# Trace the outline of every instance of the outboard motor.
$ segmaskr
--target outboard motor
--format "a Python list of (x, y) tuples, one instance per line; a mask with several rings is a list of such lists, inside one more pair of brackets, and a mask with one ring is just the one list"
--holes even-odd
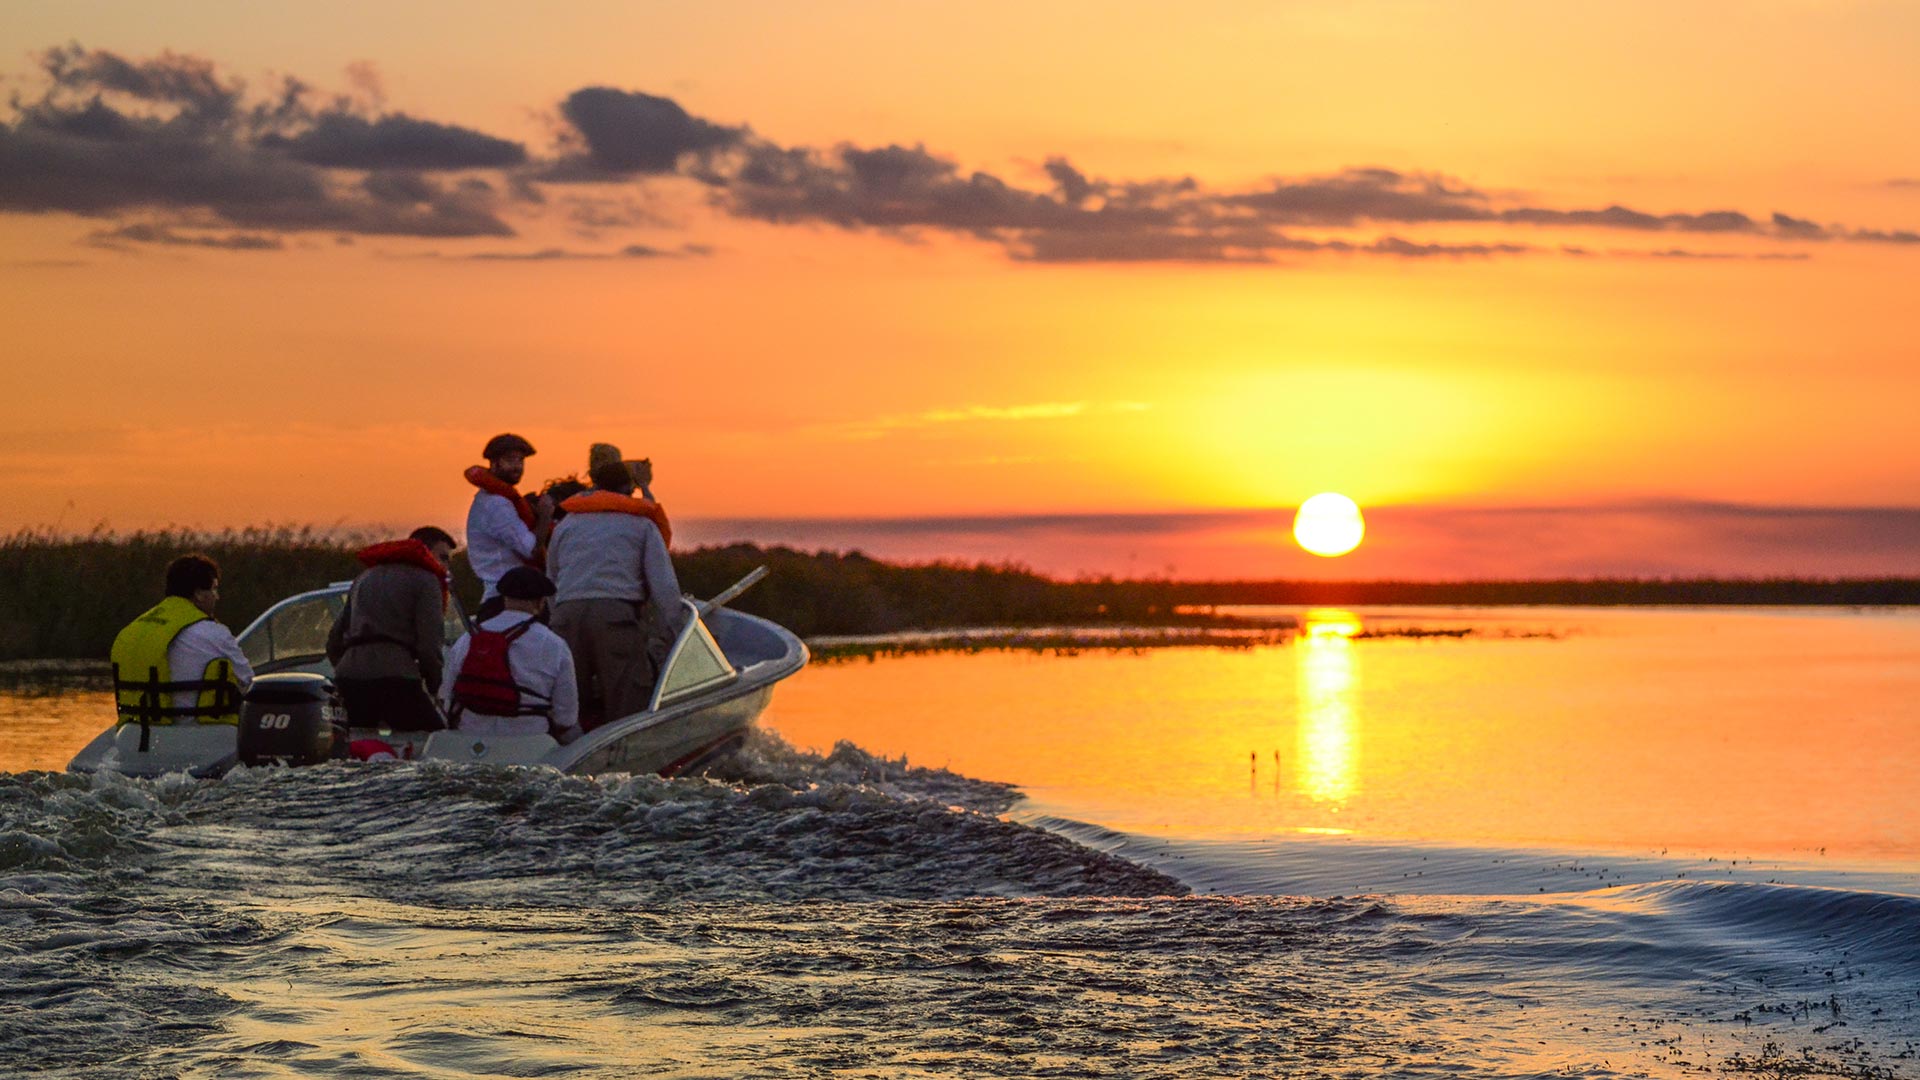
[(256, 678), (244, 699), (240, 715), (238, 738), (238, 759), (246, 765), (315, 765), (340, 755), (345, 746), (345, 716), (333, 683), (322, 675), (304, 672), (267, 674)]

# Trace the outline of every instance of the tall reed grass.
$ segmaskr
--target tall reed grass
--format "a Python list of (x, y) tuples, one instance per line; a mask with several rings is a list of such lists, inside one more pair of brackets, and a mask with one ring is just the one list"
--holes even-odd
[[(321, 532), (311, 528), (261, 527), (210, 533), (178, 529), (117, 534), (99, 530), (77, 538), (27, 529), (0, 538), (0, 660), (105, 657), (118, 630), (162, 596), (165, 565), (180, 554), (200, 551), (222, 566), (219, 618), (237, 631), (272, 604), (289, 595), (352, 578), (360, 569), (354, 553), (376, 537)], [(773, 619), (803, 635), (883, 633), (902, 629), (1152, 620), (1171, 611), (1164, 585), (1057, 583), (1019, 566), (936, 564), (912, 567), (885, 563), (858, 554), (812, 553), (742, 544), (673, 554), (683, 590), (710, 597), (760, 564), (769, 565), (772, 575), (732, 605)], [(461, 551), (453, 559), (454, 589), (469, 612), (477, 606), (480, 588)]]

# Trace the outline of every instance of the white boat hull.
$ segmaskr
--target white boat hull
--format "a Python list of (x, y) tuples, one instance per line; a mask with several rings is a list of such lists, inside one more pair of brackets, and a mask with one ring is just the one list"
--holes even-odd
[[(768, 620), (723, 609), (703, 613), (689, 601), (690, 618), (671, 654), (649, 710), (601, 725), (567, 746), (546, 735), (494, 736), (457, 731), (393, 733), (354, 729), (352, 738), (377, 738), (393, 747), (395, 759), (547, 766), (569, 773), (659, 773), (670, 776), (695, 767), (738, 744), (770, 702), (774, 684), (800, 670), (808, 660), (806, 647), (793, 634)], [(71, 761), (69, 772), (154, 776), (183, 772), (198, 776), (218, 776), (238, 763), (238, 728), (233, 725), (157, 725), (149, 728), (144, 741), (138, 724), (122, 724), (103, 732)], [(344, 584), (282, 601), (239, 635), (251, 655), (265, 635), (268, 650), (274, 645), (270, 627), (290, 604), (324, 604), (345, 593)], [(297, 654), (278, 657), (269, 652), (260, 670), (332, 673), (323, 656)], [(695, 655), (703, 648), (719, 661)]]

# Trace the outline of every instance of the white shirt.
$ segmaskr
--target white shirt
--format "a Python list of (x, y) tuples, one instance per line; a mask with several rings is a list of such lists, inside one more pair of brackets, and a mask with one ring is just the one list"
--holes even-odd
[[(559, 729), (578, 728), (578, 696), (573, 655), (563, 639), (545, 625), (536, 623), (509, 645), (508, 666), (516, 683), (552, 706), (553, 725)], [(493, 716), (465, 710), (460, 715), (459, 730), (476, 734), (509, 735), (549, 734), (549, 725), (546, 716)], [(451, 713), (454, 685), (469, 650), (472, 634), (463, 635), (450, 649), (441, 692), (442, 705)], [(508, 610), (479, 624), (483, 630), (506, 631), (532, 618), (528, 613)]]
[[(169, 645), (167, 655), (170, 677), (177, 681), (200, 680), (209, 664), (218, 659), (231, 660), (232, 670), (243, 694), (249, 688), (254, 677), (253, 670), (232, 633), (226, 626), (212, 619), (204, 619), (181, 630)], [(174, 707), (192, 707), (198, 702), (198, 692), (186, 691), (173, 694)]]
[(535, 534), (521, 519), (514, 503), (504, 496), (478, 490), (471, 505), (466, 528), (466, 541), (469, 564), (483, 585), (483, 600), (496, 596), (498, 580), (509, 570), (527, 563), (534, 553), (536, 542)]

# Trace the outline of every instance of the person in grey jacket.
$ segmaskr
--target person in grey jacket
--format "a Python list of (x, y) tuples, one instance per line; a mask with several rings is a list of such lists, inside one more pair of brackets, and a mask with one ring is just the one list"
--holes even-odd
[(566, 515), (554, 532), (548, 550), (548, 572), (557, 588), (553, 606), (553, 628), (573, 651), (584, 726), (614, 720), (645, 710), (667, 651), (682, 622), (680, 587), (661, 532), (650, 515), (658, 512), (654, 504), (633, 498), (634, 480), (623, 461), (598, 462), (588, 476), (595, 488), (563, 502)]
[(436, 730), (448, 726), (434, 699), (442, 680), (445, 659), (444, 618), (448, 596), (447, 562), (457, 544), (444, 530), (429, 526), (417, 529), (405, 540), (376, 544), (358, 553), (366, 568), (354, 581), (347, 602), (328, 634), (327, 654), (334, 667), (335, 680), (352, 726), (400, 731)]

